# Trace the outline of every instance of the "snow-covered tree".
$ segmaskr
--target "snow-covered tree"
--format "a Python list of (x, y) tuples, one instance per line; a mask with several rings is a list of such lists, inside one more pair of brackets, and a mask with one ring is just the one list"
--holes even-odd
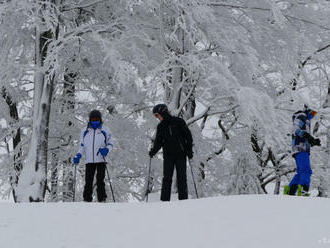
[[(1, 184), (4, 194), (13, 191), (15, 201), (70, 201), (74, 190), (72, 157), (76, 154), (80, 130), (86, 127), (88, 112), (95, 108), (102, 111), (105, 121), (113, 132), (115, 147), (108, 166), (117, 199), (121, 201), (143, 200), (149, 161), (147, 155), (157, 122), (150, 112), (155, 103), (166, 102), (172, 114), (184, 118), (193, 132), (195, 157), (191, 163), (196, 178), (199, 196), (245, 193), (268, 193), (267, 185), (275, 183), (275, 194), (280, 192), (281, 183), (286, 183), (294, 169), (294, 163), (290, 153), (292, 114), (307, 103), (321, 113), (315, 123), (314, 134), (321, 137), (323, 146), (311, 154), (314, 167), (313, 187), (318, 188), (320, 196), (327, 196), (329, 189), (329, 98), (329, 64), (330, 7), (328, 1), (301, 1), (221, 0), (146, 0), (136, 1), (14, 0), (0, 3), (0, 45), (0, 72), (2, 133), (1, 138)], [(160, 160), (153, 161), (153, 175), (156, 191), (161, 180)], [(78, 167), (77, 194), (82, 190), (84, 167)], [(192, 196), (192, 182), (189, 174), (189, 188)]]

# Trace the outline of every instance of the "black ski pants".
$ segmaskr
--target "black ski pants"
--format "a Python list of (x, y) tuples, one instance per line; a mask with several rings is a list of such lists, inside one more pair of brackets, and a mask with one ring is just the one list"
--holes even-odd
[(181, 156), (177, 157), (166, 157), (164, 158), (163, 167), (163, 177), (162, 184), (161, 197), (161, 201), (170, 201), (171, 193), (172, 179), (175, 167), (177, 175), (178, 197), (179, 199), (180, 200), (188, 199), (187, 178), (186, 171), (187, 166), (186, 165), (186, 156)]
[(93, 188), (93, 181), (96, 170), (97, 172), (96, 177), (97, 193), (97, 197), (99, 202), (105, 201), (107, 197), (105, 190), (105, 186), (104, 179), (105, 177), (106, 163), (88, 163), (90, 164), (86, 164), (85, 181), (85, 185), (83, 195), (84, 201), (89, 202), (93, 201), (92, 200)]

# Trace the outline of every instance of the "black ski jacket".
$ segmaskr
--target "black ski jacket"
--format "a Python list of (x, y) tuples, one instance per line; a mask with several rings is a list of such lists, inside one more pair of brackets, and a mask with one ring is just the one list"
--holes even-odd
[(192, 157), (193, 152), (192, 151), (193, 141), (191, 133), (187, 125), (183, 119), (176, 117), (171, 116), (167, 114), (162, 121), (158, 124), (157, 129), (156, 138), (153, 147), (150, 151), (150, 155), (153, 156), (163, 147), (163, 154), (164, 158), (168, 157), (172, 157), (185, 156)]

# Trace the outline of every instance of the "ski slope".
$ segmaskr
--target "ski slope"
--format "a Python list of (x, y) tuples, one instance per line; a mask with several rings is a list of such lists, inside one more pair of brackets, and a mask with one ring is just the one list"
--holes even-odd
[(167, 203), (156, 202), (150, 203), (125, 203), (109, 204), (86, 203), (22, 204), (0, 203), (0, 248), (7, 248), (152, 248), (273, 248), (305, 248), (330, 247), (330, 199), (259, 195), (247, 195), (243, 196), (229, 196), (196, 200), (178, 201)]

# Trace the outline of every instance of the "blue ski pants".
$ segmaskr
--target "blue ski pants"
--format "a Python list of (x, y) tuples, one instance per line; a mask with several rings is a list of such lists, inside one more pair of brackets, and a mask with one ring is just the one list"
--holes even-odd
[(291, 188), (292, 186), (293, 185), (305, 185), (309, 187), (310, 185), (310, 180), (312, 173), (311, 167), (310, 164), (310, 158), (308, 153), (306, 152), (299, 152), (301, 153), (297, 153), (295, 159), (296, 160), (297, 172), (296, 174), (291, 181), (289, 185)]

